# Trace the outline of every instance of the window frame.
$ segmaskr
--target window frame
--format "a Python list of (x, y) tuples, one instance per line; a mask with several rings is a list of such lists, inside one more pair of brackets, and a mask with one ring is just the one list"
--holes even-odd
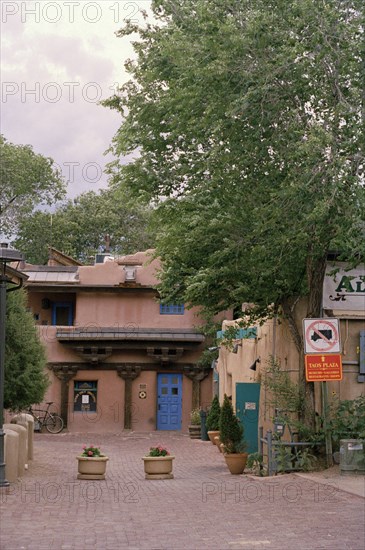
[(160, 315), (184, 315), (185, 310), (184, 305), (185, 304), (161, 304), (160, 302)]
[[(73, 306), (72, 302), (53, 302), (52, 305), (52, 326), (73, 326)], [(56, 309), (60, 307), (68, 308), (68, 325), (58, 325), (56, 322)]]

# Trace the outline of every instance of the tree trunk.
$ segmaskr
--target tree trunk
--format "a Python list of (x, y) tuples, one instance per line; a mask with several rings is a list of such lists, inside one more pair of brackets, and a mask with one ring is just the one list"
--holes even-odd
[[(288, 323), (297, 350), (299, 354), (299, 386), (305, 397), (305, 406), (300, 418), (309, 426), (315, 429), (315, 418), (314, 414), (315, 408), (314, 383), (306, 381), (305, 374), (304, 350), (302, 332), (302, 326), (298, 327), (295, 317), (295, 309), (298, 299), (288, 298), (282, 301), (283, 312)], [(309, 253), (307, 261), (306, 272), (309, 292), (308, 297), (308, 304), (306, 318), (318, 318), (322, 317), (322, 305), (323, 283), (326, 267), (326, 254), (318, 259), (314, 259)]]
[(322, 308), (323, 286), (326, 268), (326, 261), (327, 253), (321, 258), (314, 260), (309, 256), (307, 260), (307, 267), (306, 272), (309, 292), (307, 314), (307, 318), (318, 318), (322, 317)]
[[(306, 318), (321, 318), (323, 314), (322, 310), (323, 290), (323, 285), (326, 269), (327, 253), (321, 257), (316, 259), (314, 259), (308, 254), (306, 274), (309, 292), (308, 299), (308, 304)], [(309, 407), (309, 411), (315, 412), (315, 397), (314, 382), (307, 382), (305, 379), (304, 384), (305, 399), (306, 403)], [(315, 420), (314, 415), (309, 424), (315, 429)], [(304, 370), (304, 349), (303, 351), (303, 372)], [(309, 420), (308, 415), (306, 415), (306, 420)]]

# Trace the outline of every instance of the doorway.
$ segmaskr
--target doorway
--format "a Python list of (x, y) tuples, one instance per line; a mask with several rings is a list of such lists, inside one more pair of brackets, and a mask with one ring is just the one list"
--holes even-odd
[(259, 412), (260, 388), (260, 383), (236, 383), (236, 413), (244, 428), (244, 438), (247, 443), (247, 447), (246, 451), (249, 453), (254, 453), (258, 451), (258, 434)]
[(165, 374), (159, 373), (157, 380), (157, 430), (181, 430), (182, 410), (182, 374)]

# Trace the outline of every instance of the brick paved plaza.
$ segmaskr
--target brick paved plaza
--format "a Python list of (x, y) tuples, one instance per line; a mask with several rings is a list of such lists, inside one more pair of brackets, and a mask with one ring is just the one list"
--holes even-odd
[[(209, 442), (191, 440), (188, 436), (170, 432), (122, 434), (96, 436), (62, 433), (58, 435), (36, 434), (34, 459), (22, 482), (11, 486), (9, 494), (1, 493), (1, 550), (116, 550), (123, 549), (138, 550), (203, 549), (332, 550), (364, 550), (364, 499), (340, 490), (333, 484), (325, 485), (293, 474), (268, 478), (258, 478), (250, 475), (234, 476), (230, 474), (218, 449)], [(102, 481), (78, 481), (76, 455), (80, 454), (83, 443), (99, 445), (110, 458), (106, 479)], [(175, 454), (174, 469), (175, 478), (171, 480), (145, 480), (141, 458), (151, 445), (163, 443)]]

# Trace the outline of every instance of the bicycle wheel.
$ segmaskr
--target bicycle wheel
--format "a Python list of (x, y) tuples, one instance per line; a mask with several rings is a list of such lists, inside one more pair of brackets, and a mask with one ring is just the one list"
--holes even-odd
[(63, 419), (57, 415), (51, 414), (50, 414), (45, 424), (47, 431), (51, 433), (56, 434), (62, 431), (64, 424)]

